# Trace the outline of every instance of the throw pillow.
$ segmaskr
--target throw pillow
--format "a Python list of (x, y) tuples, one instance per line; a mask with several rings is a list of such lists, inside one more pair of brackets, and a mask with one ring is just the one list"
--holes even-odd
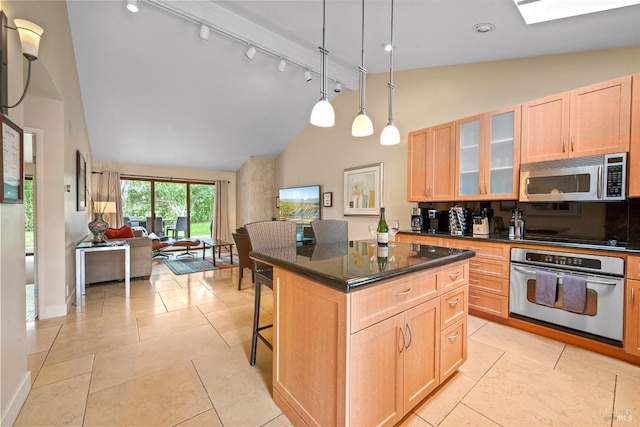
[(123, 226), (117, 229), (110, 228), (105, 232), (105, 236), (109, 239), (132, 238), (135, 236), (130, 226)]

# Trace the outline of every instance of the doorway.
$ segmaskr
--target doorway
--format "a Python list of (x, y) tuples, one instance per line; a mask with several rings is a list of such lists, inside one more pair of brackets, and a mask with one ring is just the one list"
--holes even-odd
[(35, 173), (35, 134), (24, 131), (24, 175), (23, 186), (24, 192), (23, 199), (25, 214), (25, 248), (26, 290), (26, 322), (33, 322), (37, 317), (37, 294), (38, 296), (35, 274), (35, 208), (34, 198), (35, 190), (35, 181), (34, 177)]

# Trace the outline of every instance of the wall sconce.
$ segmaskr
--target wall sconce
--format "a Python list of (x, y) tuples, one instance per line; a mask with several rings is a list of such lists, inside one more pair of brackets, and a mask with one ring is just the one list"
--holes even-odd
[[(14, 20), (15, 27), (7, 27), (7, 18), (4, 12), (0, 10), (0, 18), (2, 27), (0, 45), (0, 55), (2, 62), (2, 69), (0, 72), (0, 98), (1, 110), (3, 114), (7, 114), (8, 109), (17, 107), (23, 101), (30, 83), (31, 71), (31, 63), (38, 58), (40, 40), (44, 31), (41, 27), (27, 20), (17, 19)], [(8, 105), (8, 93), (7, 56), (7, 29), (12, 29), (17, 31), (19, 36), (23, 55), (28, 60), (28, 72), (26, 84), (22, 94), (18, 101), (12, 105)]]

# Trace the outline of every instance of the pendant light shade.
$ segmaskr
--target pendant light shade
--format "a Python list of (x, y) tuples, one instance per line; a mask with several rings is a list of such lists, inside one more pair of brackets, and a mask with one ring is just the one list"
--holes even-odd
[(328, 100), (326, 88), (327, 88), (327, 58), (328, 52), (325, 48), (325, 28), (326, 6), (326, 0), (323, 0), (323, 17), (322, 40), (322, 47), (319, 48), (321, 53), (322, 59), (321, 91), (321, 97), (314, 107), (311, 114), (310, 121), (311, 124), (319, 127), (330, 127), (334, 126), (335, 120), (335, 114), (332, 106)]
[(364, 65), (364, 56), (365, 18), (364, 0), (362, 0), (362, 22), (361, 65), (359, 68), (360, 73), (359, 84), (359, 92), (360, 96), (359, 105), (359, 112), (352, 124), (352, 136), (357, 137), (362, 137), (372, 135), (374, 131), (371, 119), (366, 115), (365, 106), (366, 69)]
[(390, 48), (391, 46), (390, 55), (390, 68), (388, 88), (389, 88), (388, 101), (388, 108), (389, 112), (388, 123), (381, 134), (380, 141), (381, 145), (395, 145), (400, 143), (400, 135), (399, 131), (394, 124), (393, 117), (393, 92), (394, 88), (393, 81), (393, 53), (395, 49), (393, 42), (394, 0), (391, 0), (391, 24)]

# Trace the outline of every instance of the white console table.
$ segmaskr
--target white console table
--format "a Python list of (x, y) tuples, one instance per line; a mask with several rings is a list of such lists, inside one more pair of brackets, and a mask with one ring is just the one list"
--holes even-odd
[(113, 241), (108, 243), (105, 245), (95, 245), (90, 242), (81, 242), (76, 247), (76, 305), (80, 306), (82, 303), (82, 298), (85, 294), (85, 264), (86, 252), (105, 251), (121, 250), (124, 251), (125, 261), (125, 292), (127, 299), (130, 295), (130, 247), (126, 241)]

